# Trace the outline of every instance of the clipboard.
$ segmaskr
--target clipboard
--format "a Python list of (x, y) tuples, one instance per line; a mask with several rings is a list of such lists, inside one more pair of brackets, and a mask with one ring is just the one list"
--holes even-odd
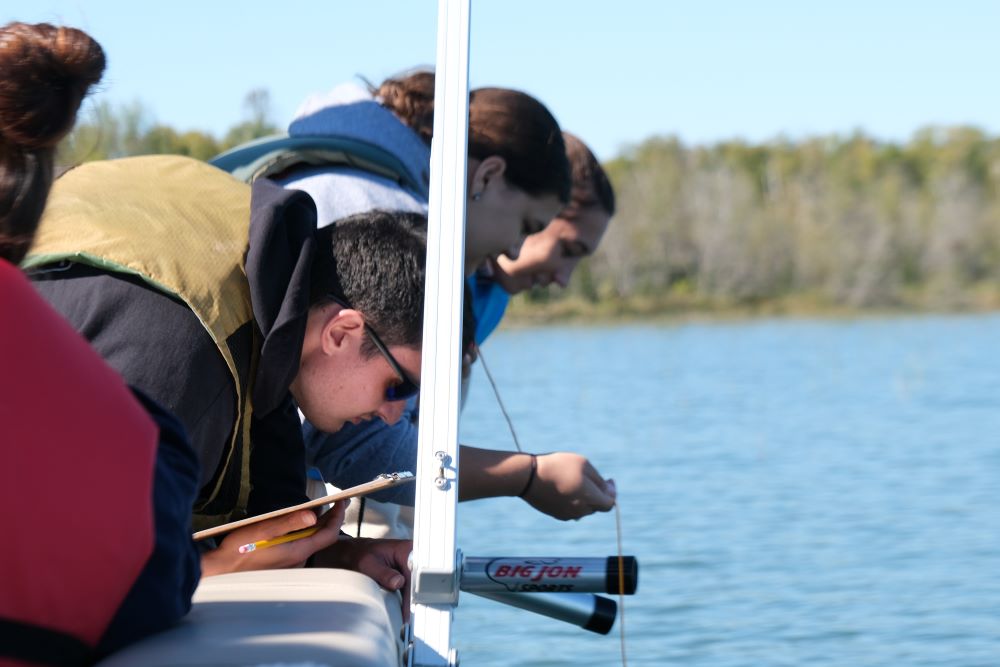
[(192, 539), (196, 541), (224, 533), (239, 528), (269, 519), (281, 516), (304, 509), (310, 509), (335, 502), (344, 499), (362, 496), (394, 486), (414, 481), (415, 477), (412, 472), (401, 472), (382, 474), (370, 482), (364, 483), (329, 495), (292, 506), (217, 526), (193, 533)]

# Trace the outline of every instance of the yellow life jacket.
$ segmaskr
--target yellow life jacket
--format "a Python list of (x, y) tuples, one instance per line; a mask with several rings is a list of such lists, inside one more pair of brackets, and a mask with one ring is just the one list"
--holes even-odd
[[(93, 266), (104, 270), (137, 276), (156, 289), (184, 301), (211, 336), (230, 371), (237, 396), (237, 418), (207, 499), (195, 508), (195, 529), (216, 525), (245, 514), (250, 488), (249, 473), (251, 398), (260, 340), (255, 332), (249, 379), (242, 383), (227, 339), (254, 318), (245, 268), (250, 216), (250, 187), (213, 166), (182, 156), (144, 156), (87, 163), (68, 172), (54, 183), (32, 250), (24, 264), (26, 269), (65, 260)], [(227, 477), (238, 473), (240, 479), (238, 497), (225, 504), (230, 506), (210, 517), (199, 512), (215, 501)]]

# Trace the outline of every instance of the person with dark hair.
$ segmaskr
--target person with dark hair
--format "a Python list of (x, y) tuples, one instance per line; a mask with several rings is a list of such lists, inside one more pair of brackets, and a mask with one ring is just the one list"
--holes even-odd
[[(421, 214), (369, 212), (317, 233), (315, 207), (309, 196), (260, 179), (252, 187), (205, 163), (179, 156), (147, 156), (83, 164), (56, 180), (35, 244), (25, 263), (38, 291), (129, 381), (175, 414), (189, 434), (200, 464), (200, 489), (193, 507), (196, 530), (306, 501), (304, 450), (297, 408), (326, 430), (377, 416), (392, 424), (402, 415), (404, 401), (419, 390), (426, 221)], [(309, 510), (258, 524), (257, 536), (247, 539), (248, 528), (229, 535), (201, 557), (203, 576), (233, 571), (296, 566), (321, 549), (332, 547), (339, 565), (361, 570), (387, 589), (398, 590), (406, 581), (407, 543), (338, 543), (343, 504), (318, 519)], [(318, 523), (322, 528), (313, 536), (243, 555), (237, 546)]]
[(484, 341), (500, 322), (510, 297), (533, 287), (544, 287), (554, 283), (565, 289), (579, 261), (592, 254), (599, 244), (615, 211), (615, 195), (607, 175), (594, 155), (582, 141), (570, 133), (563, 132), (573, 175), (572, 201), (549, 224), (544, 230), (527, 237), (516, 260), (500, 256), (486, 275), (477, 275), (474, 293), (477, 322), (477, 343)]
[[(53, 181), (55, 145), (72, 129), (81, 101), (102, 76), (106, 60), (101, 45), (81, 30), (44, 24), (10, 23), (0, 28), (0, 316), (5, 324), (0, 329), (0, 430), (0, 512), (6, 537), (0, 558), (0, 663), (83, 664), (169, 625), (188, 612), (199, 575), (199, 557), (190, 536), (190, 509), (197, 483), (197, 465), (180, 423), (145, 395), (130, 388), (35, 291), (16, 267), (30, 248)], [(63, 483), (64, 493), (55, 493), (52, 480)]]
[[(541, 103), (523, 92), (498, 88), (484, 88), (471, 91), (469, 111), (469, 147), (465, 269), (468, 275), (502, 257), (515, 259), (525, 238), (538, 231), (571, 199), (572, 177), (562, 134), (554, 117)], [(352, 164), (294, 164), (276, 178), (287, 187), (304, 190), (316, 201), (321, 226), (357, 211), (377, 207), (426, 212), (429, 147), (433, 129), (434, 73), (416, 71), (390, 79), (367, 90), (348, 84), (306, 100), (289, 127), (290, 137), (338, 136), (375, 145), (395, 157), (405, 178), (392, 178)], [(564, 451), (537, 456), (463, 446), (460, 458), (460, 500), (504, 495), (521, 497), (541, 511), (561, 519), (578, 518), (613, 506), (613, 491), (584, 457)], [(343, 488), (369, 479), (375, 470), (412, 470), (416, 456), (416, 404), (411, 403), (405, 416), (392, 426), (374, 420), (330, 432), (307, 420), (304, 425), (308, 455), (325, 480)], [(413, 505), (413, 489), (402, 487), (374, 495), (375, 500)], [(467, 292), (467, 316), (463, 334), (467, 347), (473, 344), (472, 294)], [(398, 522), (396, 534), (406, 534), (405, 520)], [(382, 507), (390, 517), (399, 510)]]

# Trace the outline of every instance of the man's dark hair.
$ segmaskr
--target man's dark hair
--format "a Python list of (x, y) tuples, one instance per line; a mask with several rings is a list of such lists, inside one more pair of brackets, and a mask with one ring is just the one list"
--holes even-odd
[[(415, 213), (375, 210), (347, 217), (318, 231), (319, 248), (332, 248), (332, 266), (320, 261), (320, 275), (314, 276), (311, 302), (315, 304), (328, 301), (331, 294), (363, 314), (365, 321), (387, 345), (419, 346), (422, 340), (427, 221), (425, 216)], [(362, 352), (369, 357), (378, 352), (366, 336)]]

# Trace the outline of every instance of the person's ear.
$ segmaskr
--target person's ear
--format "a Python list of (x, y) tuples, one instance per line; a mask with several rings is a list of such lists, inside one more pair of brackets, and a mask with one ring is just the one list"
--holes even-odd
[(321, 344), (324, 354), (330, 354), (344, 349), (350, 345), (357, 345), (364, 332), (364, 319), (360, 312), (346, 308), (340, 308), (336, 313), (329, 317), (321, 330), (322, 340)]
[(497, 155), (493, 155), (486, 158), (478, 163), (472, 178), (471, 185), (470, 194), (474, 200), (478, 201), (482, 195), (490, 181), (499, 178), (505, 173), (506, 165), (505, 159)]

